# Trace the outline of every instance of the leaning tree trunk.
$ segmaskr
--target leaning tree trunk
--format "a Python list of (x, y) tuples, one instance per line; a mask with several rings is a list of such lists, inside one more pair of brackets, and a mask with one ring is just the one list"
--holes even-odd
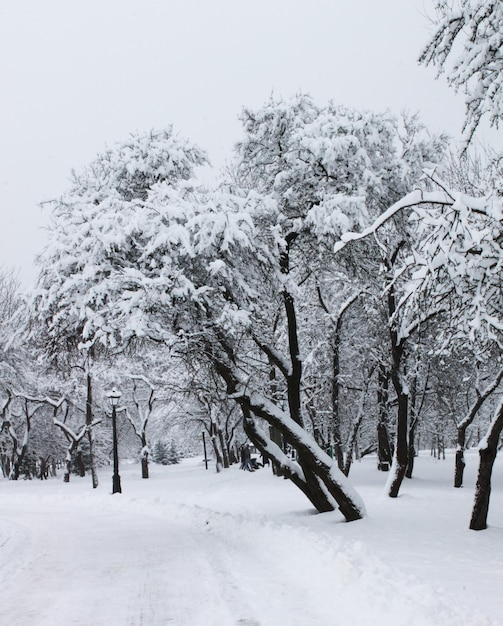
[(263, 456), (272, 460), (272, 464), (278, 468), (278, 474), (291, 480), (304, 494), (311, 502), (318, 512), (324, 512), (333, 511), (334, 507), (328, 498), (323, 501), (314, 497), (312, 491), (306, 481), (302, 471), (298, 465), (290, 459), (283, 451), (280, 445), (271, 438), (267, 436), (265, 432), (260, 429), (252, 415), (247, 405), (243, 403), (242, 408), (244, 418), (243, 423), (245, 433), (255, 446), (261, 452)]
[[(287, 396), (289, 412), (289, 417), (303, 430), (303, 423), (301, 407), (302, 362), (300, 356), (300, 348), (298, 336), (298, 327), (295, 303), (292, 293), (285, 287), (283, 290), (282, 295), (287, 327), (288, 347), (290, 363), (288, 371), (283, 371), (287, 384)], [(286, 441), (296, 449), (298, 462), (302, 469), (305, 481), (311, 494), (311, 500), (319, 512), (326, 512), (335, 508), (327, 496), (325, 487), (313, 462), (312, 455), (302, 447), (298, 446), (290, 437), (285, 435), (284, 428), (280, 428), (284, 435)], [(287, 276), (290, 271), (290, 247), (299, 234), (291, 232), (285, 239), (287, 245), (280, 253), (280, 268), (283, 275)], [(314, 442), (318, 449), (318, 445)]]
[(244, 415), (251, 415), (265, 421), (270, 426), (281, 432), (283, 439), (297, 450), (299, 463), (292, 464), (280, 448), (264, 435), (264, 440), (268, 439), (268, 445), (257, 445), (257, 439), (250, 437), (257, 447), (277, 464), (305, 493), (318, 511), (323, 512), (338, 507), (347, 521), (361, 519), (365, 513), (365, 507), (361, 499), (331, 457), (318, 446), (313, 438), (288, 414), (260, 394), (250, 393), (246, 383), (242, 384), (238, 373), (232, 360), (232, 351), (223, 337), (219, 336), (219, 347), (216, 343), (208, 342), (206, 350), (216, 371), (226, 383), (228, 396), (240, 405)]
[(476, 530), (482, 530), (487, 528), (487, 519), (489, 508), (489, 504), (491, 489), (491, 480), (493, 465), (497, 454), (500, 435), (503, 429), (503, 400), (497, 409), (492, 422), (485, 437), (479, 445), (479, 455), (480, 461), (478, 475), (475, 492), (475, 497), (469, 529)]
[(365, 512), (364, 504), (345, 476), (338, 468), (333, 459), (317, 445), (313, 438), (280, 409), (258, 394), (248, 394), (244, 389), (240, 393), (235, 395), (236, 400), (252, 414), (276, 426), (282, 431), (284, 436), (297, 450), (300, 461), (302, 457), (301, 469), (308, 491), (310, 499), (319, 512), (324, 512), (338, 508), (347, 521), (353, 521), (362, 518)]

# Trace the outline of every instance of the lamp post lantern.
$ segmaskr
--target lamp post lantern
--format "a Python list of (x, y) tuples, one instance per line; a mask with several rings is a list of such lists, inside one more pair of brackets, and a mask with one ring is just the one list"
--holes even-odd
[(117, 436), (117, 419), (116, 410), (122, 394), (114, 387), (108, 396), (112, 409), (112, 418), (113, 440), (113, 473), (112, 494), (121, 493), (121, 482), (119, 472), (118, 447)]

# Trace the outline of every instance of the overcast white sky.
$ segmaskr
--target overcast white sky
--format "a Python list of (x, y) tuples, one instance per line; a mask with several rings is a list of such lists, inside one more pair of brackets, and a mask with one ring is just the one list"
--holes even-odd
[(331, 99), (338, 103), (379, 111), (388, 108), (397, 113), (404, 108), (419, 112), (432, 130), (445, 130), (457, 138), (461, 129), (464, 107), (463, 98), (454, 94), (443, 80), (435, 80), (434, 71), (418, 66), (416, 60), (431, 28), (427, 15), (433, 16), (432, 0), (231, 0), (26, 0), (0, 0), (0, 266), (19, 268), (23, 286), (29, 286), (36, 274), (32, 258), (43, 247), (45, 214), (38, 203), (58, 195), (66, 188), (69, 172), (91, 160), (101, 149), (134, 131), (173, 124), (176, 130), (205, 148), (216, 168), (230, 156), (233, 144), (241, 137), (237, 116), (243, 106), (259, 107), (272, 92), (287, 97), (302, 89), (321, 103)]

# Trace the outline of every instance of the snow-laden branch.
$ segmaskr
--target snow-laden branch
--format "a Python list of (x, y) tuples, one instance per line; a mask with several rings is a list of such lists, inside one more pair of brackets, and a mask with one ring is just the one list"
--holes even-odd
[(32, 396), (23, 392), (12, 390), (12, 396), (16, 398), (24, 400), (27, 402), (34, 402), (38, 403), (42, 405), (47, 404), (51, 406), (56, 409), (59, 409), (66, 400), (66, 397), (63, 396), (57, 400), (55, 400), (48, 396)]
[(460, 429), (467, 428), (473, 421), (482, 405), (485, 401), (496, 389), (500, 384), (503, 379), (503, 369), (502, 367), (496, 376), (487, 386), (482, 392), (477, 389), (477, 397), (464, 418), (456, 425)]
[(135, 381), (140, 381), (142, 382), (152, 390), (156, 390), (156, 387), (148, 377), (142, 374), (128, 374), (128, 378)]
[(283, 355), (279, 351), (262, 341), (254, 334), (253, 339), (256, 344), (268, 358), (271, 364), (276, 365), (286, 379), (291, 375), (291, 365), (287, 359), (285, 359)]
[(347, 232), (343, 234), (338, 242), (334, 246), (333, 250), (336, 254), (346, 247), (351, 242), (361, 240), (373, 234), (395, 215), (403, 210), (411, 208), (427, 203), (438, 205), (443, 205), (452, 206), (454, 201), (450, 195), (445, 192), (438, 191), (432, 192), (427, 192), (420, 190), (415, 190), (391, 206), (384, 212), (368, 227), (359, 232)]
[[(61, 421), (54, 417), (53, 421), (54, 425), (62, 430), (68, 438), (73, 442), (80, 442), (83, 438), (87, 432), (88, 428), (86, 424), (82, 425), (77, 433), (70, 427), (65, 423)], [(92, 426), (96, 425), (93, 422)]]
[(255, 392), (248, 393), (245, 388), (240, 388), (231, 397), (239, 402), (243, 400), (247, 403), (254, 414), (265, 419), (270, 423), (277, 426), (286, 433), (290, 440), (294, 442), (300, 454), (304, 450), (316, 459), (316, 464), (332, 477), (336, 486), (354, 505), (360, 511), (361, 515), (365, 515), (365, 504), (346, 477), (338, 468), (328, 454), (321, 450), (313, 438), (286, 413), (260, 394)]

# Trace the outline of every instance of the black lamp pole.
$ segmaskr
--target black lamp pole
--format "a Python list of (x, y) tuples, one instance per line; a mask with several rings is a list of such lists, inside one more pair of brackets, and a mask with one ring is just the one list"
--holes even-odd
[(121, 493), (121, 481), (119, 473), (118, 445), (117, 434), (117, 421), (116, 408), (122, 394), (114, 388), (110, 394), (108, 394), (109, 399), (112, 406), (112, 417), (113, 439), (113, 475), (112, 494)]

